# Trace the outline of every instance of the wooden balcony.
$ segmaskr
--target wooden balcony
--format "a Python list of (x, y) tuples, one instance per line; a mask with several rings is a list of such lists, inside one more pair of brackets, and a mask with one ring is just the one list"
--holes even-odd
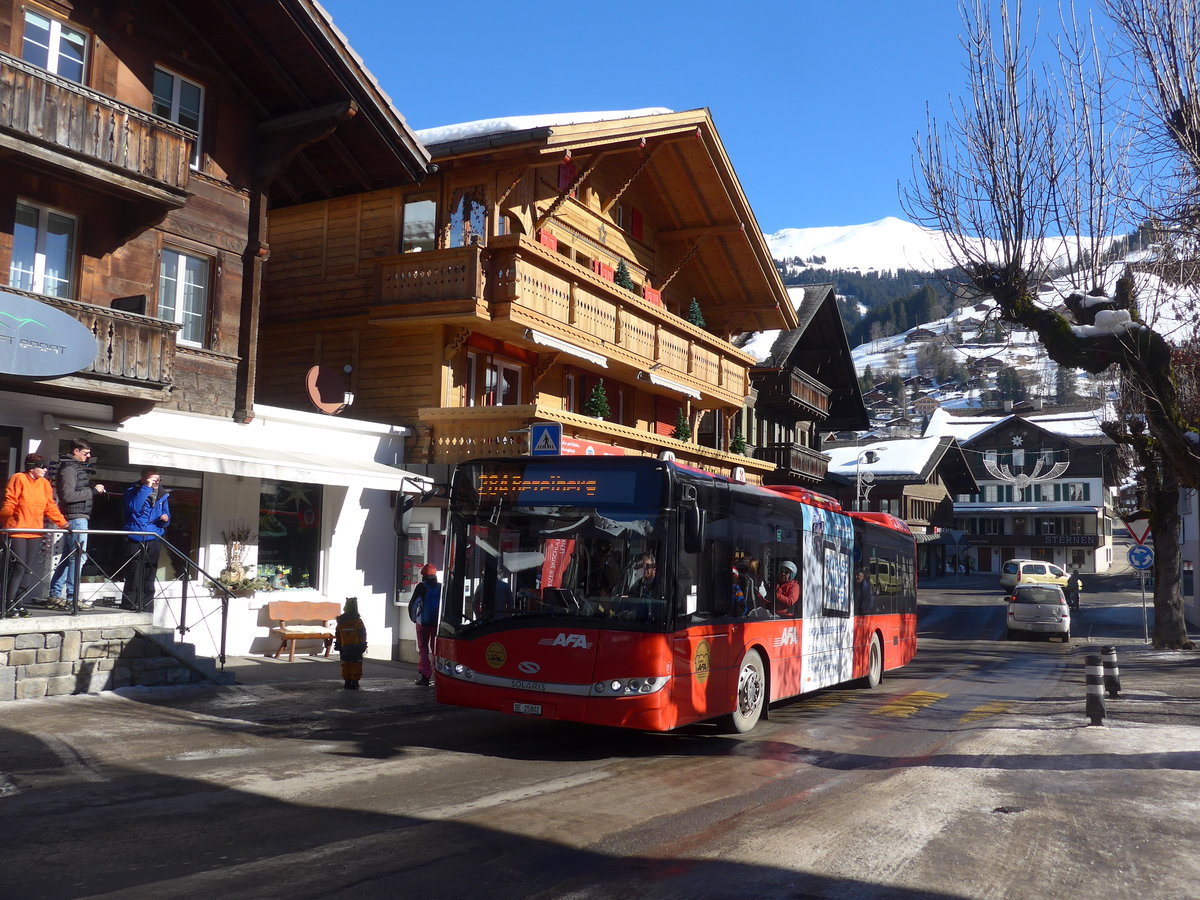
[(829, 458), (820, 452), (799, 444), (788, 443), (768, 445), (755, 448), (754, 453), (755, 458), (770, 464), (776, 471), (771, 481), (778, 483), (813, 482), (823, 481), (827, 473)]
[(749, 367), (753, 358), (711, 334), (621, 288), (559, 254), (519, 235), (494, 238), (488, 247), (475, 246), (404, 255), (381, 260), (374, 322), (481, 321), (490, 323), (489, 334), (523, 342), (526, 329), (533, 329), (643, 373), (674, 382), (701, 395), (700, 406), (742, 406), (749, 387)]
[(753, 382), (758, 392), (756, 408), (763, 410), (795, 416), (797, 420), (812, 421), (822, 421), (829, 416), (831, 389), (803, 371), (794, 367), (782, 372), (762, 372), (753, 374)]
[(176, 352), (176, 334), (182, 326), (155, 318), (75, 301), (8, 289), (11, 293), (19, 293), (58, 309), (77, 319), (96, 336), (97, 354), (93, 364), (73, 375), (58, 379), (54, 383), (96, 393), (156, 401), (163, 400), (173, 383)]
[(102, 188), (171, 208), (182, 206), (186, 200), (194, 135), (170, 122), (45, 71), (9, 54), (0, 53), (0, 149), (20, 154), (28, 165), (53, 168), (59, 176), (64, 168)]
[(422, 408), (419, 412), (420, 422), (430, 428), (431, 463), (450, 464), (477, 457), (493, 457), (528, 454), (529, 435), (524, 430), (533, 422), (556, 421), (562, 423), (564, 439), (620, 447), (627, 455), (658, 456), (663, 450), (672, 450), (679, 462), (719, 474), (727, 474), (740, 465), (745, 471), (748, 481), (758, 483), (775, 468), (773, 463), (712, 449), (581, 415), (529, 405), (458, 408)]

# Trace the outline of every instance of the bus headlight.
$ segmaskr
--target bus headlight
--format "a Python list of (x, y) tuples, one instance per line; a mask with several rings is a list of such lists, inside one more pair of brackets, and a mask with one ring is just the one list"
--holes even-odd
[(669, 677), (663, 676), (655, 677), (638, 677), (619, 679), (613, 679), (608, 682), (598, 682), (594, 684), (591, 692), (593, 696), (608, 696), (615, 697), (654, 693), (665, 688), (669, 681)]

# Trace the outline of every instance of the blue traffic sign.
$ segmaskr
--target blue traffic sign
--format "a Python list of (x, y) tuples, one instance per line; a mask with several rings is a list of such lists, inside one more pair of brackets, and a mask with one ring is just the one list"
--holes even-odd
[(531, 438), (530, 451), (531, 455), (560, 455), (562, 440), (562, 424), (555, 422), (535, 423), (531, 425)]
[(1154, 559), (1154, 551), (1150, 547), (1143, 545), (1135, 545), (1128, 550), (1128, 561), (1133, 568), (1140, 570), (1150, 569), (1153, 565)]

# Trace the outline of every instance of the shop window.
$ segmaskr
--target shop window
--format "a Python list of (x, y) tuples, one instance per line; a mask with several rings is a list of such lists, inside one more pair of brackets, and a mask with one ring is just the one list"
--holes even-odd
[(293, 589), (315, 587), (319, 584), (319, 569), (321, 542), (321, 509), (322, 491), (320, 485), (281, 481), (262, 480), (260, 491), (260, 502), (258, 562), (258, 576), (266, 580), (271, 589)]
[(436, 246), (436, 203), (432, 194), (413, 195), (405, 200), (403, 211), (401, 253), (435, 250)]
[(205, 345), (209, 296), (210, 263), (208, 259), (167, 248), (163, 248), (160, 266), (158, 317), (166, 321), (180, 323), (182, 327), (178, 334), (178, 343), (201, 347)]
[(69, 300), (73, 294), (73, 275), (76, 237), (76, 224), (73, 218), (56, 211), (18, 201), (16, 206), (9, 283), (13, 288)]

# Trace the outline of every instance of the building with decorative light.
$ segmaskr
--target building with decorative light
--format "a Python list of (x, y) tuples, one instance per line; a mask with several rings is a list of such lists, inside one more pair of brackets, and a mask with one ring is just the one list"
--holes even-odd
[(959, 440), (980, 488), (976, 493), (955, 496), (955, 531), (963, 533), (960, 555), (971, 570), (998, 573), (1004, 560), (1012, 558), (1041, 559), (1081, 573), (1104, 573), (1114, 566), (1113, 523), (1117, 517), (1118, 461), (1116, 445), (1100, 429), (1102, 409), (1088, 409), (1041, 414), (961, 415), (943, 408), (933, 412), (925, 436), (953, 436)]

